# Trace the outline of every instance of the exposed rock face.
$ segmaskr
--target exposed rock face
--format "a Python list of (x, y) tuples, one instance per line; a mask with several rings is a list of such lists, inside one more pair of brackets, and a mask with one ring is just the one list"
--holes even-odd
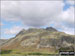
[(51, 27), (48, 27), (45, 29), (52, 32), (57, 31), (55, 28)]
[[(35, 28), (31, 29), (25, 30), (24, 29), (20, 32), (16, 35), (18, 36), (14, 36), (16, 37), (10, 39), (0, 47), (2, 47), (2, 49), (23, 49), (24, 50), (28, 48), (34, 49), (35, 47), (35, 49), (39, 50), (37, 49), (46, 48), (54, 48), (56, 50), (60, 49), (62, 47), (63, 48), (67, 47), (65, 48), (73, 46), (71, 47), (74, 47), (75, 46), (74, 42), (75, 36), (73, 35), (69, 35), (62, 32), (60, 32), (55, 29), (51, 27), (49, 27), (45, 29), (33, 29)], [(31, 50), (29, 49), (28, 49), (29, 51)], [(45, 49), (41, 50), (43, 51)], [(35, 51), (36, 50), (34, 50), (34, 51)], [(50, 50), (49, 49), (49, 51), (50, 51)]]

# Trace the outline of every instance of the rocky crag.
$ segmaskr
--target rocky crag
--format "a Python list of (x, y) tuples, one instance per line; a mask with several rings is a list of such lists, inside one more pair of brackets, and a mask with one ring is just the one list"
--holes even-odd
[(5, 50), (12, 49), (19, 49), (23, 51), (27, 51), (26, 52), (30, 51), (33, 52), (31, 51), (36, 52), (55, 52), (59, 50), (72, 50), (73, 51), (75, 46), (74, 42), (75, 38), (75, 35), (70, 35), (63, 32), (59, 32), (59, 31), (52, 27), (48, 27), (45, 29), (40, 28), (42, 29), (32, 28), (31, 28), (27, 30), (24, 29), (22, 30), (14, 37), (5, 42), (6, 43), (1, 44), (0, 48)]

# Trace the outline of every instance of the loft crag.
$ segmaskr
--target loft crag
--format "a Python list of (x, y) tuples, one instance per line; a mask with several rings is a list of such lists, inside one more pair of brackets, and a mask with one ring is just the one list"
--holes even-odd
[(16, 49), (21, 50), (26, 52), (30, 51), (28, 52), (53, 52), (54, 53), (59, 50), (65, 50), (63, 49), (70, 51), (68, 50), (73, 50), (73, 49), (75, 46), (74, 42), (75, 36), (75, 35), (70, 35), (63, 32), (59, 32), (59, 31), (52, 27), (48, 27), (45, 29), (39, 28), (41, 29), (34, 28), (30, 28), (27, 30), (24, 29), (19, 32), (15, 37), (11, 38), (6, 41), (1, 43), (0, 41), (1, 44), (0, 47), (2, 50), (11, 50)]

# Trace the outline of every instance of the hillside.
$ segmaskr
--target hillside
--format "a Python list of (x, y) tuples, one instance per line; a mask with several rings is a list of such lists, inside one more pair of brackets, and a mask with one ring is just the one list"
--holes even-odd
[(0, 39), (0, 45), (1, 45), (7, 41), (7, 39)]
[(40, 28), (42, 29), (32, 28), (31, 28), (27, 30), (24, 29), (19, 32), (15, 37), (10, 39), (4, 43), (2, 44), (1, 44), (0, 48), (3, 50), (20, 50), (22, 52), (38, 52), (51, 53), (55, 53), (59, 51), (60, 50), (62, 50), (67, 51), (65, 50), (71, 51), (69, 50), (73, 51), (75, 46), (74, 42), (75, 36), (75, 35), (70, 35), (63, 32), (60, 32), (55, 29), (56, 28), (50, 27), (48, 27), (45, 29)]

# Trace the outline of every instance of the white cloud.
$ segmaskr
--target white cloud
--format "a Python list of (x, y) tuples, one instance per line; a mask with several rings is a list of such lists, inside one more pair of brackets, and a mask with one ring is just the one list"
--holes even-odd
[(16, 34), (24, 28), (19, 26), (15, 26), (9, 29), (5, 29), (4, 33), (6, 34), (10, 34), (8, 35), (12, 34)]
[(4, 19), (8, 21), (8, 20), (11, 21), (15, 21), (19, 20), (18, 16), (17, 18), (18, 14), (19, 11), (18, 10), (17, 3), (12, 1), (1, 1), (1, 18)]
[(63, 32), (67, 33), (68, 34), (73, 34), (74, 36), (75, 32), (74, 34), (75, 29), (74, 31), (75, 27), (74, 22), (75, 24), (74, 19), (75, 21), (74, 16), (75, 18), (74, 11), (74, 7), (70, 7), (67, 11), (62, 11), (62, 12), (59, 17), (60, 18), (62, 19), (59, 21), (63, 23), (61, 24), (62, 23), (58, 24), (54, 24), (58, 26), (57, 27), (61, 28)]
[[(62, 11), (62, 14), (61, 12), (59, 19), (60, 17), (62, 22), (66, 22), (68, 24), (72, 24), (70, 25), (74, 26), (74, 7), (70, 7), (67, 11)], [(68, 26), (68, 25), (67, 24), (67, 26)]]
[[(71, 7), (66, 11), (63, 11), (63, 5), (64, 7), (63, 1), (1, 1), (1, 18), (5, 19), (3, 20), (12, 21), (16, 21), (21, 20), (23, 22), (25, 26), (30, 27), (35, 27), (48, 26), (53, 23), (51, 22), (54, 22), (55, 26), (55, 27), (59, 27), (59, 28), (63, 29), (63, 32), (65, 28), (69, 29), (71, 27), (69, 26), (74, 26), (74, 9), (75, 8)], [(17, 29), (15, 32), (15, 28), (13, 32), (13, 29), (9, 31), (12, 33), (18, 32), (17, 31)], [(61, 25), (63, 22), (64, 24), (64, 22), (68, 24)], [(72, 30), (65, 30), (66, 32), (69, 31), (69, 32)], [(7, 33), (9, 33), (8, 30), (7, 31), (6, 29)], [(72, 31), (73, 33), (73, 30)]]
[[(74, 25), (72, 26), (72, 25), (70, 26), (68, 23), (67, 25), (63, 24), (64, 22), (62, 23), (61, 22), (60, 23), (58, 22), (59, 23), (51, 22), (51, 24), (55, 24), (53, 25), (54, 28), (58, 29), (59, 31), (67, 33), (67, 34), (71, 34), (74, 35), (75, 33), (74, 32), (75, 31)], [(68, 26), (67, 25), (68, 25)], [(72, 27), (71, 27), (72, 26)]]
[(2, 1), (1, 4), (1, 17), (5, 19), (6, 20), (11, 20), (9, 21), (13, 20), (17, 21), (15, 20), (22, 20), (25, 25), (29, 27), (31, 26), (32, 27), (38, 27), (46, 25), (49, 25), (49, 21), (50, 22), (53, 20), (57, 20), (57, 18), (56, 18), (61, 12), (63, 4), (62, 1)]
[(74, 28), (64, 28), (63, 31), (64, 32), (68, 34), (70, 34), (75, 35), (74, 30), (75, 32)]
[(71, 4), (69, 5), (74, 5), (75, 0), (67, 0), (66, 3)]

